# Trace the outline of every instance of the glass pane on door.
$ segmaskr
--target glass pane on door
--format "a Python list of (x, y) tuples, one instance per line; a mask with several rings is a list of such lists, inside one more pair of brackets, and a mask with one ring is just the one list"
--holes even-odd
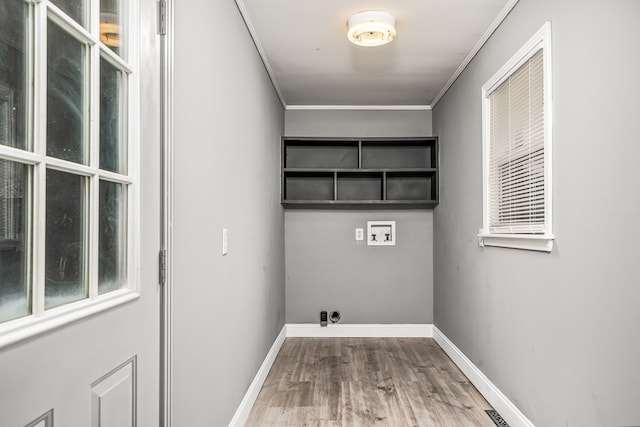
[(87, 297), (86, 212), (86, 192), (87, 178), (82, 176), (54, 170), (47, 170), (46, 199), (45, 288), (45, 308), (50, 308), (82, 299)]
[(86, 163), (88, 152), (86, 148), (86, 121), (87, 102), (85, 90), (86, 86), (86, 46), (50, 20), (47, 31), (48, 35), (47, 48), (48, 69), (47, 76), (47, 155), (79, 163)]
[(127, 174), (126, 155), (126, 136), (125, 123), (126, 113), (125, 74), (106, 60), (101, 59), (100, 66), (100, 168), (106, 170), (124, 174)]
[(6, 160), (0, 160), (0, 322), (24, 316), (31, 313), (31, 294), (30, 263), (31, 241), (30, 234), (31, 226), (27, 214), (30, 207), (30, 175), (31, 167), (26, 165)]
[(26, 2), (14, 0), (0, 0), (0, 144), (25, 149), (26, 147), (25, 126), (27, 91), (27, 41), (26, 32), (29, 9)]
[(126, 59), (125, 53), (123, 50), (126, 34), (123, 34), (124, 27), (123, 23), (123, 19), (124, 4), (123, 0), (100, 0), (100, 41), (117, 54)]
[(86, 26), (86, 8), (84, 0), (53, 0), (53, 3), (64, 12), (71, 18), (82, 26)]
[(127, 274), (127, 237), (127, 210), (126, 185), (101, 180), (99, 192), (99, 270), (98, 291), (100, 295), (126, 286)]

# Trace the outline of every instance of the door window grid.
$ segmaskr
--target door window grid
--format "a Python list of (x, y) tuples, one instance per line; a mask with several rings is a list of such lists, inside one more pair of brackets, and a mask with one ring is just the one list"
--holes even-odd
[[(120, 289), (129, 293), (136, 290), (133, 276), (131, 219), (134, 211), (133, 194), (134, 177), (132, 160), (131, 127), (128, 106), (132, 100), (128, 83), (133, 71), (132, 67), (116, 54), (119, 49), (101, 43), (97, 13), (99, 5), (111, 2), (93, 0), (86, 6), (91, 12), (90, 33), (50, 2), (22, 2), (25, 13), (23, 21), (25, 80), (33, 83), (34, 91), (29, 91), (31, 84), (25, 84), (24, 122), (26, 129), (21, 143), (10, 125), (17, 117), (4, 120), (0, 124), (9, 136), (0, 141), (0, 161), (3, 165), (2, 172), (20, 169), (20, 178), (14, 171), (10, 180), (23, 186), (20, 210), (24, 227), (22, 238), (24, 297), (21, 303), (25, 309), (2, 316), (2, 311), (9, 303), (5, 295), (0, 294), (0, 323), (0, 335), (18, 323), (28, 323), (30, 318), (46, 315), (45, 308), (72, 305), (64, 301), (58, 304), (46, 295), (54, 291), (51, 272), (56, 272), (58, 280), (80, 275), (84, 279), (76, 295), (83, 306), (96, 301), (99, 294), (109, 299), (109, 292)], [(45, 112), (50, 65), (47, 60), (47, 29), (54, 27), (83, 48), (84, 63), (80, 68), (86, 73), (80, 113), (84, 124), (82, 148), (85, 152), (79, 159), (87, 164), (47, 155), (46, 129), (48, 116)], [(47, 176), (58, 174), (79, 182), (83, 196), (76, 207), (85, 223), (76, 226), (84, 236), (81, 242), (73, 241), (53, 257), (47, 257), (57, 239), (50, 233), (55, 230), (47, 224), (55, 197)], [(101, 120), (99, 107), (105, 103), (100, 94), (100, 67), (105, 63), (116, 76), (115, 92), (118, 99), (111, 107), (113, 117)], [(110, 149), (115, 152), (115, 166), (101, 169), (100, 153), (101, 143), (99, 123), (109, 121), (113, 136), (119, 143)], [(5, 207), (1, 220), (8, 223), (1, 228), (14, 232), (17, 223), (14, 190), (0, 192), (1, 205)], [(15, 99), (3, 86), (0, 113)], [(117, 188), (117, 197), (103, 197), (102, 187)], [(107, 263), (101, 261), (99, 256), (112, 250), (116, 252)], [(57, 220), (69, 223), (75, 218), (62, 213)], [(98, 215), (104, 207), (111, 215)], [(0, 276), (0, 285), (8, 279)], [(0, 0), (8, 4), (17, 0)], [(24, 317), (14, 322), (5, 321)], [(73, 265), (84, 259), (81, 265)]]

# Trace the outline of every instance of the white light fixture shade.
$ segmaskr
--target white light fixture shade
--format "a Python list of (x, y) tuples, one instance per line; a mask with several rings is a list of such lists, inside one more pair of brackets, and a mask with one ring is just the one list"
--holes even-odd
[(392, 41), (396, 35), (396, 21), (394, 16), (386, 12), (378, 11), (365, 11), (352, 15), (347, 21), (348, 29), (347, 37), (353, 43), (359, 46), (372, 47), (384, 45)]

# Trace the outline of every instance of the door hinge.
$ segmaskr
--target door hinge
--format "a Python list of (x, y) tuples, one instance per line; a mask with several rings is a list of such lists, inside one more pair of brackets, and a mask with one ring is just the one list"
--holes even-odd
[(163, 249), (159, 251), (159, 284), (161, 285), (165, 285), (166, 281), (166, 251), (167, 250)]
[(159, 0), (158, 7), (158, 35), (166, 35), (167, 17), (166, 18), (167, 10), (167, 0)]

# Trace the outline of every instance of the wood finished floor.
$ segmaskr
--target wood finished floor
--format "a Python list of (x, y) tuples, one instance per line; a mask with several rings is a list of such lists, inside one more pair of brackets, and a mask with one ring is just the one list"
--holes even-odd
[(432, 338), (287, 338), (279, 353), (252, 409), (246, 426), (407, 426), (496, 427), (484, 411), (492, 408)]

